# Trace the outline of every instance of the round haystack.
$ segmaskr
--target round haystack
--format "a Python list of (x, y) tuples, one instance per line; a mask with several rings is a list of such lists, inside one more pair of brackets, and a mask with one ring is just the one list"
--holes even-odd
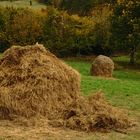
[(99, 93), (91, 97), (85, 98), (80, 95), (80, 74), (69, 66), (68, 66), (47, 50), (41, 45), (34, 45), (32, 46), (27, 46), (23, 47), (19, 46), (14, 46), (9, 49), (5, 52), (0, 60), (0, 119), (14, 119), (25, 118), (28, 120), (38, 117), (44, 118), (52, 125), (56, 127), (60, 126), (67, 127), (73, 129), (87, 131), (92, 131), (100, 129), (110, 129), (117, 130), (115, 129), (125, 128), (129, 127), (131, 123), (128, 118), (123, 112), (112, 106), (107, 102), (105, 100), (103, 96)]
[(112, 77), (112, 75), (114, 68), (114, 63), (109, 57), (101, 55), (99, 55), (99, 56), (95, 58), (94, 62), (92, 64), (90, 72), (91, 72), (91, 75), (98, 76), (108, 77)]

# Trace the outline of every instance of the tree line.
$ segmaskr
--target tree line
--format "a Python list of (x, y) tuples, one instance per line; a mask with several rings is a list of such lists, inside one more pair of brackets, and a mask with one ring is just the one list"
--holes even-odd
[[(15, 44), (20, 45), (32, 44), (36, 42), (42, 43), (49, 49), (56, 54), (61, 57), (68, 56), (85, 55), (94, 54), (100, 54), (111, 55), (116, 52), (121, 52), (130, 53), (130, 63), (134, 65), (135, 59), (135, 55), (140, 49), (140, 4), (139, 0), (108, 0), (104, 1), (100, 0), (86, 0), (47, 0), (48, 1), (43, 0), (42, 2), (46, 2), (49, 6), (41, 11), (34, 11), (27, 9), (2, 8), (0, 8), (0, 50), (3, 51), (11, 45)], [(81, 8), (77, 9), (79, 5)], [(71, 2), (71, 5), (67, 4)]]

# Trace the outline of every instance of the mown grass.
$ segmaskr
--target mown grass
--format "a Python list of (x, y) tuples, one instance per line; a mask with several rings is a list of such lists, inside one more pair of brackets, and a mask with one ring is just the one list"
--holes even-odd
[[(99, 90), (102, 90), (104, 93), (106, 97), (113, 105), (117, 106), (121, 106), (128, 109), (140, 111), (140, 71), (136, 70), (123, 69), (114, 71), (113, 76), (115, 78), (111, 79), (107, 79), (99, 77), (91, 76), (90, 77), (90, 72), (89, 74), (91, 64), (90, 62), (78, 61), (66, 61), (66, 62), (78, 71), (80, 72), (81, 76), (81, 90), (84, 96), (93, 94)], [(125, 59), (121, 59), (120, 61), (126, 61)]]
[(6, 1), (0, 1), (0, 6), (4, 7), (8, 7), (11, 6), (17, 8), (28, 8), (26, 7), (31, 8), (37, 10), (35, 9), (39, 9), (45, 8), (47, 7), (43, 4), (38, 3), (36, 0), (33, 0), (32, 6), (30, 6), (29, 0), (24, 0), (14, 1), (12, 2), (8, 1), (4, 0)]

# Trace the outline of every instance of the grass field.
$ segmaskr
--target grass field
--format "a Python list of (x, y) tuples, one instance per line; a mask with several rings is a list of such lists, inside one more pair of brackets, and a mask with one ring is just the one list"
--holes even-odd
[[(65, 62), (80, 72), (81, 76), (81, 91), (84, 97), (85, 96), (95, 94), (95, 92), (101, 89), (105, 95), (106, 98), (114, 105), (121, 108), (126, 109), (126, 110), (130, 116), (132, 118), (137, 122), (137, 126), (127, 131), (127, 133), (118, 133), (113, 131), (110, 133), (101, 133), (97, 132), (93, 133), (87, 133), (74, 131), (67, 129), (62, 129), (58, 128), (54, 129), (54, 127), (50, 132), (48, 129), (39, 127), (32, 127), (32, 128), (21, 126), (21, 129), (17, 126), (13, 125), (8, 126), (8, 123), (0, 125), (0, 140), (21, 140), (25, 139), (38, 140), (36, 139), (43, 140), (41, 139), (48, 140), (139, 140), (140, 138), (140, 69), (129, 69), (126, 67), (128, 63), (128, 59), (125, 57), (117, 57), (119, 58), (114, 58), (115, 62), (120, 63), (118, 64), (123, 64), (120, 70), (115, 70), (113, 74), (114, 78), (110, 79), (101, 78), (101, 77), (90, 76), (89, 72), (91, 64), (91, 62), (89, 61), (80, 61), (76, 59), (70, 60), (65, 60)], [(122, 67), (124, 66), (125, 68)]]
[(85, 95), (89, 95), (101, 89), (104, 93), (107, 99), (109, 99), (111, 103), (112, 103), (117, 106), (122, 106), (125, 108), (133, 110), (137, 110), (140, 111), (140, 71), (136, 70), (132, 70), (124, 69), (114, 71), (113, 76), (115, 78), (111, 79), (105, 79), (103, 78), (90, 76), (89, 72), (91, 64), (89, 62), (73, 61), (67, 61), (67, 63), (80, 72), (82, 77), (81, 86), (81, 90), (84, 96)]
[[(122, 66), (120, 70), (115, 70), (113, 74), (113, 78), (109, 79), (99, 77), (91, 76), (90, 75), (90, 70), (91, 62), (87, 61), (85, 61), (67, 60), (66, 63), (67, 63), (81, 73), (81, 91), (84, 96), (90, 95), (95, 93), (99, 90), (102, 90), (105, 96), (109, 101), (109, 102), (115, 106), (128, 110), (130, 116), (135, 118), (136, 117), (138, 121), (138, 129), (131, 132), (126, 135), (116, 134), (112, 132), (111, 134), (106, 136), (106, 138), (104, 137), (100, 137), (99, 139), (104, 140), (139, 140), (140, 138), (140, 69), (138, 69), (140, 65), (140, 62), (138, 62), (133, 67), (129, 65), (128, 66), (129, 61), (129, 57), (124, 56), (118, 57), (113, 58), (115, 62), (116, 63)], [(91, 140), (98, 139), (97, 137), (93, 136), (91, 136)]]
[(0, 1), (0, 6), (5, 7), (14, 6), (12, 7), (19, 8), (26, 8), (39, 9), (45, 8), (47, 7), (43, 4), (38, 3), (37, 1), (33, 0), (32, 6), (30, 6), (29, 0), (20, 0), (18, 1), (12, 1), (14, 2), (6, 1)]

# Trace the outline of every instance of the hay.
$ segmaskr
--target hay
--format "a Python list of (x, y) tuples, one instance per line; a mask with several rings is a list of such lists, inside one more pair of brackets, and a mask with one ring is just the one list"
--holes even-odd
[(90, 71), (91, 75), (99, 76), (108, 77), (112, 77), (112, 75), (114, 68), (114, 63), (109, 57), (101, 55), (99, 55), (99, 56), (95, 58), (94, 62), (92, 63), (91, 70)]
[[(44, 47), (39, 45), (34, 46), (20, 47), (13, 47), (6, 51), (3, 56), (0, 62), (0, 109), (4, 113), (3, 116), (8, 116), (14, 114), (23, 116), (28, 117), (34, 116), (38, 113), (42, 115), (45, 115), (50, 118), (55, 117), (61, 109), (68, 104), (69, 104), (78, 97), (79, 93), (80, 85), (80, 75), (74, 70), (68, 66), (58, 59), (48, 51), (46, 51)], [(51, 113), (52, 111), (53, 109), (53, 113)]]
[(130, 126), (130, 122), (127, 116), (121, 111), (117, 108), (113, 107), (107, 102), (106, 102), (104, 97), (102, 93), (99, 92), (94, 95), (87, 98), (87, 100), (81, 97), (78, 101), (67, 108), (66, 126), (71, 128), (72, 129), (76, 129), (85, 131), (106, 130), (112, 130), (110, 129), (116, 130), (122, 128), (120, 129), (124, 129)]
[(23, 117), (30, 120), (32, 117), (41, 116), (46, 118), (52, 126), (58, 127), (67, 127), (73, 129), (87, 131), (91, 131), (103, 129), (116, 129), (125, 128), (129, 127), (131, 123), (125, 114), (109, 104), (105, 100), (103, 96), (99, 93), (91, 97), (85, 98), (80, 96), (80, 77), (79, 73), (64, 63), (55, 56), (48, 51), (41, 45), (35, 45), (33, 46), (28, 46), (22, 47), (14, 46), (5, 52), (3, 56), (0, 60), (0, 119), (10, 119)]

